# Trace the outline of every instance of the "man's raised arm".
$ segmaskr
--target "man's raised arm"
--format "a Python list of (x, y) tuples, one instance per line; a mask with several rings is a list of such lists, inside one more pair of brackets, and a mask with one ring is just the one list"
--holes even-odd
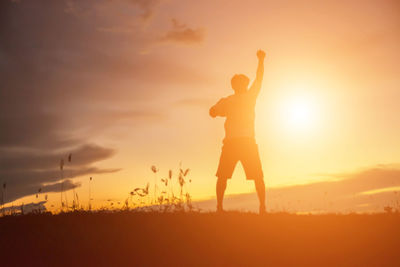
[(258, 50), (257, 53), (258, 61), (258, 65), (257, 69), (256, 78), (250, 88), (249, 91), (253, 93), (257, 96), (258, 95), (261, 88), (264, 72), (264, 64), (265, 52), (262, 50)]

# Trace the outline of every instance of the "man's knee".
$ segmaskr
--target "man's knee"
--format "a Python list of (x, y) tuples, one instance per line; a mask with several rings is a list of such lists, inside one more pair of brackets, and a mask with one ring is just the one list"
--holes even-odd
[(226, 186), (228, 178), (224, 177), (218, 177), (217, 181), (217, 185), (224, 186)]
[(263, 178), (259, 179), (256, 179), (254, 180), (255, 184), (256, 187), (259, 188), (265, 188), (265, 184)]

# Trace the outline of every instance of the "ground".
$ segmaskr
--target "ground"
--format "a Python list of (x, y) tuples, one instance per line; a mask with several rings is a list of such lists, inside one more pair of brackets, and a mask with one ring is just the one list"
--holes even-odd
[(132, 212), (100, 213), (79, 212), (56, 215), (38, 215), (10, 216), (0, 219), (0, 250), (2, 266), (176, 266), (400, 266), (400, 213), (366, 215), (315, 215), (269, 214), (262, 216), (250, 213), (230, 212), (224, 214), (206, 213), (154, 213)]

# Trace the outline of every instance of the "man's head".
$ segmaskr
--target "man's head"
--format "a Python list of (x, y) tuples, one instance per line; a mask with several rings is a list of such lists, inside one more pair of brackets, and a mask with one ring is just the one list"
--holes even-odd
[(249, 78), (246, 76), (242, 74), (237, 74), (232, 77), (231, 82), (232, 88), (235, 92), (236, 93), (241, 93), (246, 91), (248, 87), (249, 83)]

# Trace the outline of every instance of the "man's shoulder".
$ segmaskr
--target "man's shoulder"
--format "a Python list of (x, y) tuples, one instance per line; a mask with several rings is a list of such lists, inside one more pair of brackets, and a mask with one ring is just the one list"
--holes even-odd
[(223, 98), (225, 101), (231, 101), (236, 98), (236, 95), (234, 94), (227, 96)]
[(246, 102), (250, 101), (252, 104), (255, 99), (256, 99), (252, 93), (250, 92), (245, 92), (241, 94), (234, 94), (221, 98), (218, 103), (226, 106), (227, 105), (234, 105), (238, 103), (240, 103), (244, 101)]
[(234, 95), (228, 95), (230, 96), (223, 97), (217, 102), (221, 103), (226, 103), (231, 101), (234, 97)]

